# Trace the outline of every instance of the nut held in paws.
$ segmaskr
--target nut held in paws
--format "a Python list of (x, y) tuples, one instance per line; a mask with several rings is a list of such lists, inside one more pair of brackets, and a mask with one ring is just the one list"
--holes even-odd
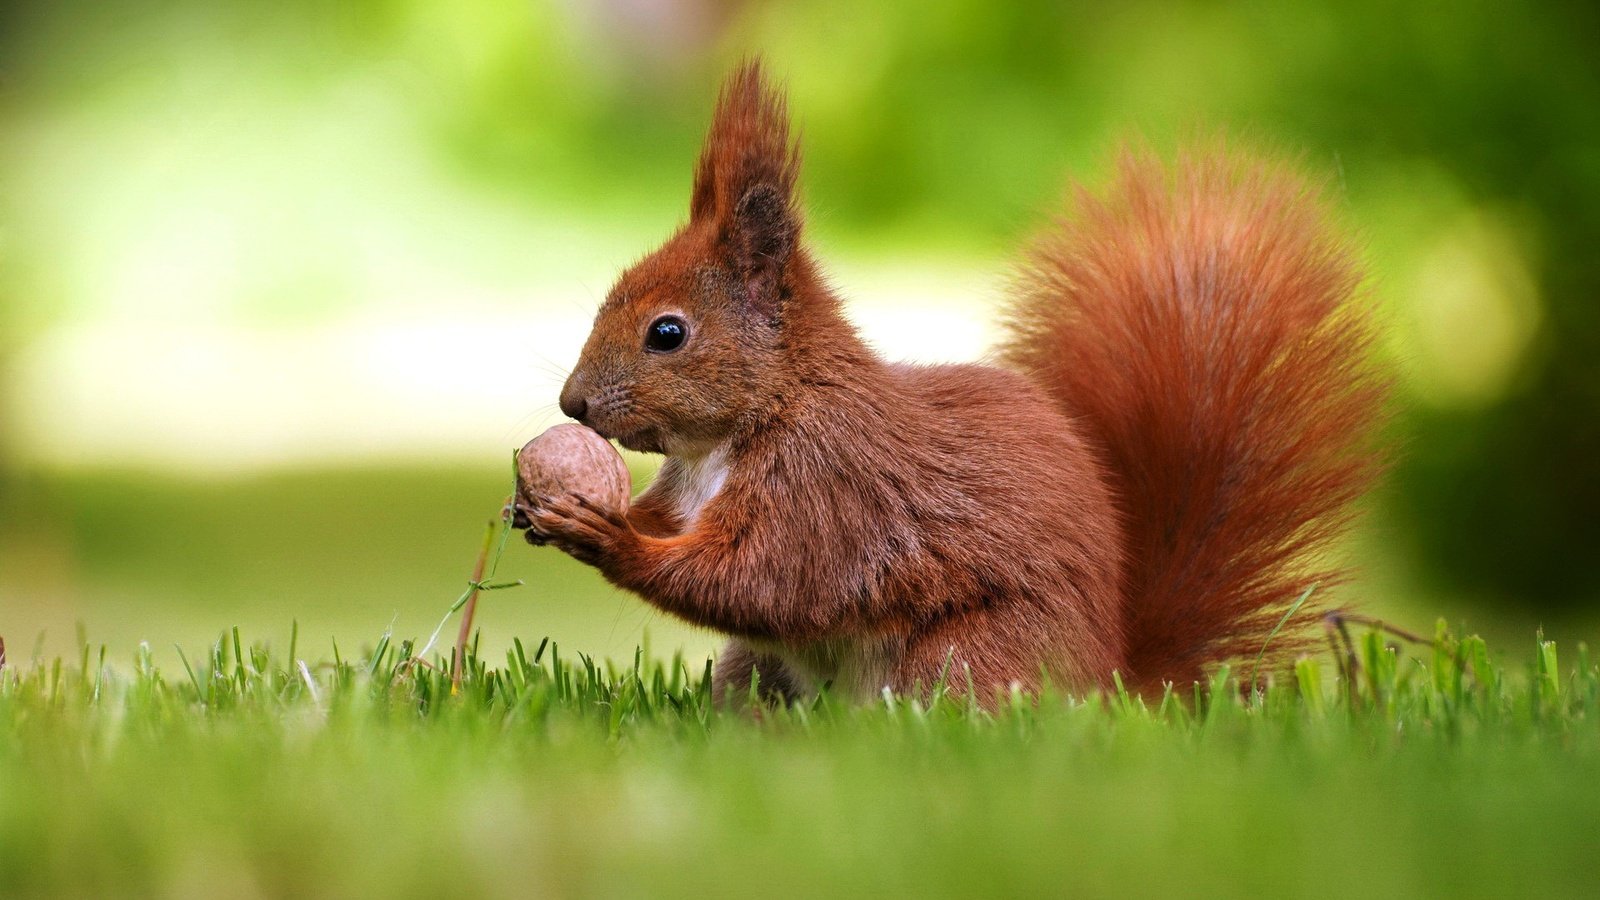
[(600, 434), (582, 425), (566, 422), (550, 428), (526, 444), (519, 452), (517, 458), (519, 476), (518, 493), (533, 503), (539, 496), (558, 496), (569, 493), (579, 495), (599, 506), (626, 513), (631, 493), (631, 476), (620, 454)]

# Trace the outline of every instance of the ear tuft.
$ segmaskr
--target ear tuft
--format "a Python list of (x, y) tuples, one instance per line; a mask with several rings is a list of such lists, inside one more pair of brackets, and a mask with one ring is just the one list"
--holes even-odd
[(791, 142), (786, 101), (782, 93), (770, 85), (758, 58), (744, 60), (724, 82), (704, 147), (697, 163), (691, 203), (691, 219), (697, 221), (710, 219), (729, 226), (737, 205), (753, 189), (764, 184), (775, 190), (792, 219), (799, 222), (792, 201), (799, 168), (799, 149)]

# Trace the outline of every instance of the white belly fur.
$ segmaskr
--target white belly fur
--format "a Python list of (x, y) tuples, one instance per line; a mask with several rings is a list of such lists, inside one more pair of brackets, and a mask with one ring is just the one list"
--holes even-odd
[(797, 645), (774, 641), (750, 641), (752, 648), (776, 657), (781, 660), (804, 689), (815, 692), (826, 686), (832, 695), (854, 702), (863, 702), (878, 697), (886, 686), (902, 690), (910, 686), (896, 685), (894, 676), (905, 652), (905, 638), (878, 634), (827, 639)]

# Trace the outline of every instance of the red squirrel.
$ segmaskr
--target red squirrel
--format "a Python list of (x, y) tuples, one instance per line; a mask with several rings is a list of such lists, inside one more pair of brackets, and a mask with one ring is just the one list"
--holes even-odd
[[(769, 83), (758, 60), (744, 63), (725, 81), (694, 176), (688, 221), (660, 248), (625, 271), (607, 296), (560, 398), (561, 411), (627, 448), (666, 456), (658, 476), (625, 515), (574, 496), (538, 498), (515, 513), (531, 543), (551, 543), (667, 613), (730, 636), (714, 667), (720, 697), (751, 690), (781, 702), (828, 690), (850, 698), (972, 684), (980, 698), (1052, 684), (1085, 691), (1120, 679), (1141, 691), (1198, 678), (1209, 665), (1258, 653), (1282, 613), (1313, 584), (1330, 585), (1341, 574), (1320, 559), (1381, 465), (1370, 438), (1384, 402), (1383, 380), (1371, 361), (1373, 325), (1354, 252), (1333, 227), (1316, 187), (1284, 167), (1214, 149), (1185, 154), (1169, 168), (1142, 150), (1127, 151), (1109, 190), (1077, 193), (1071, 212), (1026, 253), (995, 364), (917, 365), (885, 362), (862, 341), (805, 242), (796, 185), (800, 153), (790, 137), (785, 97)], [(1297, 647), (1295, 622), (1273, 641), (1279, 651)]]

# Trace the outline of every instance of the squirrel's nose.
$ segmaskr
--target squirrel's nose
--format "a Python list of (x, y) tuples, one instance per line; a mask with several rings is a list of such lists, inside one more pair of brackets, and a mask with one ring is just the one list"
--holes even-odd
[(571, 395), (564, 393), (559, 402), (561, 411), (570, 418), (581, 422), (587, 414), (588, 408), (587, 400), (579, 395)]

